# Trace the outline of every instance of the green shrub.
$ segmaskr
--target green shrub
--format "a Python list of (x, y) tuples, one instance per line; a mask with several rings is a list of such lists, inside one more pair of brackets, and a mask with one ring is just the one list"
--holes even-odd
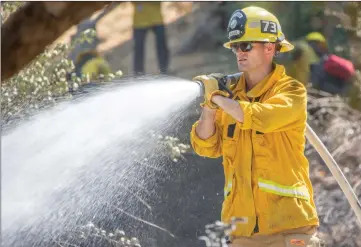
[[(13, 119), (20, 119), (36, 112), (41, 108), (52, 106), (58, 99), (68, 99), (72, 97), (71, 92), (76, 90), (83, 85), (90, 82), (89, 77), (84, 75), (77, 77), (73, 72), (75, 68), (73, 61), (68, 59), (69, 52), (78, 44), (86, 42), (92, 42), (96, 34), (95, 29), (88, 29), (83, 32), (80, 37), (69, 45), (60, 43), (55, 45), (53, 48), (47, 47), (43, 53), (39, 55), (28, 65), (13, 77), (3, 82), (1, 86), (1, 108), (2, 126), (7, 123), (11, 123)], [(1, 5), (1, 13), (3, 22), (24, 2), (6, 2)], [(121, 71), (114, 74), (110, 74), (105, 76), (101, 75), (99, 77), (100, 81), (108, 81), (122, 75)]]

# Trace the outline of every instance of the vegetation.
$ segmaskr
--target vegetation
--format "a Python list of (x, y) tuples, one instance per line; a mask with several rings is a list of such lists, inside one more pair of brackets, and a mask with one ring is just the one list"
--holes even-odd
[[(81, 36), (70, 45), (59, 43), (54, 45), (54, 47), (47, 47), (44, 52), (37, 56), (38, 57), (17, 74), (1, 84), (2, 99), (1, 100), (1, 110), (2, 126), (5, 126), (25, 117), (35, 113), (40, 109), (54, 105), (57, 101), (71, 98), (73, 92), (78, 90), (82, 86), (90, 82), (89, 77), (85, 75), (78, 77), (73, 72), (75, 68), (73, 61), (68, 59), (68, 55), (72, 48), (81, 43), (87, 42), (91, 43), (96, 34), (94, 29), (88, 29), (83, 32)], [(3, 2), (1, 8), (1, 14), (3, 22), (19, 7), (24, 3), (22, 2)], [(105, 82), (122, 76), (122, 72), (119, 71), (114, 74), (102, 75), (99, 76), (99, 82)]]

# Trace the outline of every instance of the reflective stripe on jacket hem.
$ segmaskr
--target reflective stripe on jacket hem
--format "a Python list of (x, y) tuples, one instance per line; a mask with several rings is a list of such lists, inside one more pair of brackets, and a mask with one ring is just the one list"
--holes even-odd
[(287, 186), (281, 185), (269, 180), (259, 179), (258, 180), (258, 185), (261, 190), (271, 193), (283, 196), (300, 198), (301, 199), (309, 200), (310, 196), (308, 190), (306, 186)]

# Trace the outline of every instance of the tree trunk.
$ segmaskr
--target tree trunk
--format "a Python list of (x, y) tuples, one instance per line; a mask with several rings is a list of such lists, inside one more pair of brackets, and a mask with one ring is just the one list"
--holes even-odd
[(15, 13), (11, 15), (1, 28), (1, 61), (1, 75), (3, 81), (13, 76), (29, 63), (49, 45), (57, 39), (62, 34), (71, 27), (111, 2), (103, 2), (98, 1), (94, 2), (30, 2), (18, 9)]

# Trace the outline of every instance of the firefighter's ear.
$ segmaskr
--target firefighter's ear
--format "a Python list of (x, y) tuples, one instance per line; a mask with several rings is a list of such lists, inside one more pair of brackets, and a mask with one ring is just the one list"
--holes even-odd
[(273, 56), (275, 54), (276, 50), (276, 45), (272, 43), (266, 43), (264, 46), (265, 52), (267, 55), (271, 55)]

